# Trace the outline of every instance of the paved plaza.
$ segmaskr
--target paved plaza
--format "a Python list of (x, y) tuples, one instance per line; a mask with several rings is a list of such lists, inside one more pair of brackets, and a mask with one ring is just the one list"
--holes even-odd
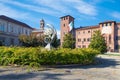
[(60, 66), (57, 66), (53, 68), (52, 66), (52, 68), (48, 68), (47, 70), (40, 71), (28, 72), (24, 70), (22, 70), (19, 68), (6, 68), (0, 67), (0, 80), (120, 80), (120, 57), (118, 54), (117, 56), (113, 55), (99, 55), (97, 58), (97, 63), (96, 63), (92, 65), (83, 66), (79, 65)]

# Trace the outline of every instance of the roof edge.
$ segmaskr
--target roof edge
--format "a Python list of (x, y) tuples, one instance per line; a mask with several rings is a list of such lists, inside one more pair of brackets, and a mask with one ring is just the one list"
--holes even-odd
[(90, 29), (95, 28), (99, 28), (99, 25), (94, 25), (96, 26), (87, 26), (76, 28), (76, 30), (83, 29)]
[(61, 18), (69, 16), (73, 18), (74, 20), (75, 18), (70, 15), (66, 15), (66, 16), (59, 17)]
[(17, 20), (4, 15), (0, 15), (0, 19), (6, 20), (6, 21), (10, 22), (21, 25), (25, 27), (33, 29), (32, 27), (25, 23)]

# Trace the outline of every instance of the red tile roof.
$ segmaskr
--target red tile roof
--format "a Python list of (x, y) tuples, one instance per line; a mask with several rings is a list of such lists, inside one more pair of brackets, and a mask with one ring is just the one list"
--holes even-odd
[(75, 18), (70, 15), (66, 15), (66, 16), (59, 17), (61, 18), (68, 17), (69, 16), (73, 18), (74, 20)]
[(105, 21), (98, 24), (104, 23), (115, 22), (117, 21), (113, 21), (109, 20), (107, 21)]
[(99, 28), (99, 25), (94, 25), (96, 26), (88, 26), (76, 28), (76, 30), (80, 30), (87, 29)]
[(119, 23), (116, 24), (120, 25), (120, 21)]

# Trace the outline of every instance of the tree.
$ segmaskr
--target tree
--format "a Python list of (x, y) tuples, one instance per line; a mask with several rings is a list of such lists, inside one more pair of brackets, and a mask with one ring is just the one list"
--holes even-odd
[(98, 30), (96, 31), (95, 32), (92, 37), (91, 42), (89, 46), (89, 47), (97, 50), (101, 52), (102, 53), (103, 53), (107, 51), (107, 48), (104, 37), (102, 36), (100, 31)]
[(0, 46), (3, 46), (3, 44), (1, 40), (0, 42)]
[(71, 33), (68, 33), (67, 35), (66, 33), (63, 39), (64, 41), (62, 47), (65, 48), (73, 48), (71, 49), (75, 48), (75, 39)]
[(57, 35), (55, 35), (54, 39), (51, 45), (55, 48), (57, 48), (60, 44), (60, 39), (57, 38)]
[(44, 36), (38, 36), (38, 37), (34, 35), (30, 34), (32, 35), (27, 36), (29, 35), (21, 35), (20, 34), (19, 39), (22, 44), (22, 46), (31, 47), (44, 46), (45, 45), (44, 40)]

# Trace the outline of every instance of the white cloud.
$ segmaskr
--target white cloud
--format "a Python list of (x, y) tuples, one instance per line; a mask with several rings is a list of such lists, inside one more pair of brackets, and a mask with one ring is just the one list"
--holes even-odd
[(113, 15), (111, 16), (117, 19), (120, 19), (120, 12), (114, 12), (110, 15)]
[(86, 2), (82, 0), (65, 0), (68, 2), (72, 4), (73, 4), (73, 6), (79, 13), (90, 16), (94, 16), (97, 15), (97, 11), (96, 6), (95, 6), (92, 4)]
[[(41, 13), (54, 16), (59, 17), (67, 14), (71, 15), (74, 14), (72, 15), (77, 15), (77, 17), (81, 17), (81, 18), (85, 19), (85, 17), (90, 18), (95, 17), (97, 14), (97, 10), (95, 5), (94, 7), (94, 5), (83, 0), (48, 0), (50, 1), (46, 0), (25, 0), (25, 2), (24, 2), (17, 0), (0, 0), (0, 5), (1, 3), (0, 8), (1, 6), (0, 14), (3, 14), (8, 16), (11, 17), (19, 19), (21, 19), (21, 18), (27, 21), (35, 23), (38, 22), (39, 19), (33, 15), (33, 12)], [(9, 5), (12, 5), (16, 7), (21, 8), (21, 10), (23, 9), (27, 11), (34, 11), (31, 13), (27, 12), (23, 12), (19, 10), (16, 10), (18, 9), (11, 6)], [(51, 24), (55, 24), (52, 21), (48, 20), (48, 18), (45, 18), (46, 22)], [(83, 17), (80, 16), (83, 15)], [(60, 33), (59, 30), (58, 32)]]
[(52, 9), (53, 10), (55, 10), (61, 13), (68, 13), (72, 11), (70, 10), (69, 9), (66, 5), (65, 7), (65, 2), (62, 0), (55, 0), (57, 1), (53, 0), (48, 0), (50, 1), (46, 0), (34, 0), (34, 2), (38, 4)]
[[(50, 1), (46, 0), (33, 0), (35, 1), (29, 0), (32, 4), (27, 4), (16, 1), (10, 0), (0, 0), (0, 2), (12, 4), (23, 8), (26, 9), (36, 12), (41, 13), (48, 14), (46, 15), (58, 16), (56, 17), (61, 16), (67, 14), (73, 14), (73, 13), (86, 15), (90, 16), (94, 16), (97, 15), (97, 11), (96, 6), (95, 6), (92, 4), (88, 3), (83, 0), (48, 0)], [(71, 9), (75, 9), (74, 11)]]
[(54, 16), (58, 15), (62, 14), (61, 13), (54, 10), (53, 10), (43, 7), (32, 4), (32, 5), (21, 3), (16, 1), (8, 0), (0, 0), (0, 2), (7, 3), (17, 6), (22, 7), (22, 8), (30, 10), (35, 12), (42, 13)]
[(82, 0), (48, 0), (50, 1), (46, 0), (40, 0), (42, 1), (37, 0), (34, 0), (36, 4), (37, 3), (40, 5), (51, 8), (52, 9), (56, 10), (62, 13), (66, 13), (69, 14), (73, 12), (70, 8), (72, 8), (77, 9), (75, 10), (79, 12), (78, 13), (87, 15), (92, 16), (98, 15), (97, 14), (96, 6), (93, 5)]
[[(31, 23), (35, 23), (35, 24), (39, 23), (39, 19), (34, 17), (30, 14), (26, 12), (22, 12), (18, 10), (16, 10), (12, 8), (11, 7), (4, 4), (0, 3), (0, 9), (1, 7), (0, 14), (0, 15), (4, 15), (10, 17), (24, 22), (28, 22), (29, 21)], [(30, 25), (33, 27), (36, 27), (32, 25)]]
[[(22, 19), (27, 18), (27, 17), (29, 14), (28, 13), (24, 13), (17, 10), (12, 9), (12, 8), (1, 3), (0, 4), (0, 9), (1, 7), (0, 11), (0, 15), (6, 15), (10, 17)], [(19, 16), (19, 14), (20, 14), (20, 15)]]
[[(31, 23), (37, 24), (38, 23), (39, 25), (39, 20), (43, 17), (40, 18), (32, 16), (34, 15), (32, 14), (27, 12), (23, 12), (15, 9), (5, 4), (4, 3), (0, 3), (0, 9), (1, 7), (0, 14), (1, 15), (5, 15), (12, 18), (27, 22), (29, 21)], [(12, 0), (9, 0), (8, 2), (6, 1), (8, 0), (4, 1), (3, 2), (13, 4), (18, 6), (27, 7), (25, 8), (29, 9), (33, 8), (31, 9), (37, 12), (41, 11), (38, 9), (40, 8), (35, 7), (34, 9), (34, 6), (26, 5), (28, 4), (23, 4), (18, 2), (14, 2), (12, 3)], [(44, 18), (46, 22), (46, 23), (53, 24), (55, 24), (53, 22), (44, 17)], [(39, 28), (40, 24), (39, 26), (30, 25), (33, 27)], [(46, 14), (47, 12), (48, 11), (43, 9), (43, 10)], [(0, 1), (1, 2), (1, 0)]]
[(86, 15), (95, 16), (96, 15), (96, 11), (93, 6), (89, 5), (87, 6), (83, 5), (81, 6), (77, 6), (76, 9), (81, 13)]

